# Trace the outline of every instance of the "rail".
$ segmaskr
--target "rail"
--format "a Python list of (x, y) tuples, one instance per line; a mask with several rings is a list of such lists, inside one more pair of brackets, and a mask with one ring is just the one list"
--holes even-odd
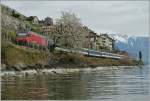
[(103, 57), (116, 59), (120, 59), (126, 57), (124, 55), (116, 54), (108, 52), (102, 52), (93, 50), (85, 49), (86, 48), (80, 49), (66, 49), (58, 47), (57, 47), (54, 49), (66, 52), (79, 53), (85, 55), (97, 57)]

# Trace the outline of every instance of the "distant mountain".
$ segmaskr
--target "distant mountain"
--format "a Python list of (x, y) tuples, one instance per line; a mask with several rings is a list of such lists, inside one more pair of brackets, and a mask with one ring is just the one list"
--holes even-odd
[(114, 38), (116, 40), (115, 47), (116, 48), (120, 49), (118, 50), (127, 51), (130, 55), (131, 57), (138, 58), (139, 51), (141, 51), (143, 55), (143, 59), (145, 64), (148, 64), (149, 59), (148, 55), (149, 57), (149, 37), (144, 37), (134, 36), (128, 37), (127, 35), (115, 34), (111, 34), (110, 36)]

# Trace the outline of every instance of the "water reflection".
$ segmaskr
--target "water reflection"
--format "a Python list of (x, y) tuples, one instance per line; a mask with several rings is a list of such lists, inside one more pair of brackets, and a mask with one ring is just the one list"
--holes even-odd
[(2, 99), (9, 99), (13, 100), (18, 99), (36, 99), (41, 99), (45, 100), (50, 99), (59, 99), (63, 100), (72, 99), (84, 99), (82, 100), (91, 99), (98, 99), (113, 100), (115, 101), (121, 97), (126, 98), (128, 97), (128, 100), (133, 101), (135, 98), (137, 101), (137, 96), (140, 96), (140, 99), (147, 101), (148, 95), (148, 66), (146, 66), (142, 68), (137, 67), (131, 68), (132, 67), (126, 68), (120, 68), (116, 70), (111, 69), (105, 70), (93, 70), (89, 72), (82, 71), (78, 73), (63, 74), (51, 75), (53, 74), (38, 75), (22, 77), (8, 77), (2, 78)]

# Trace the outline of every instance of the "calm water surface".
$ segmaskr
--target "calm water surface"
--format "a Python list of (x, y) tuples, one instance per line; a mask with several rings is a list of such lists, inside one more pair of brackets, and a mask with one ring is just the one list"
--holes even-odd
[(149, 81), (149, 71), (148, 66), (143, 66), (145, 67), (133, 67), (119, 68), (114, 70), (112, 69), (102, 70), (98, 70), (82, 71), (77, 73), (59, 74), (45, 74), (29, 76), (21, 77), (17, 76), (11, 77), (3, 77), (2, 80), (2, 87), (1, 93), (2, 99), (9, 99), (13, 100), (18, 99), (30, 99), (28, 100), (34, 99), (32, 100), (38, 99), (49, 100), (49, 99), (53, 100), (57, 99), (58, 100), (65, 100), (69, 99), (69, 100), (73, 99), (80, 100), (87, 100), (85, 99), (94, 100), (115, 101), (150, 101), (148, 100), (149, 94), (148, 96), (149, 90), (148, 91)]

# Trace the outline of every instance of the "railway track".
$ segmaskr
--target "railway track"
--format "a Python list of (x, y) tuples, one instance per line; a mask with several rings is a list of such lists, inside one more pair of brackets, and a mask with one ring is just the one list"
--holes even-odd
[(121, 59), (125, 57), (124, 55), (116, 54), (108, 52), (102, 52), (93, 50), (85, 49), (86, 48), (76, 50), (74, 49), (66, 49), (58, 47), (57, 47), (54, 49), (61, 51), (71, 53), (72, 52), (73, 53), (77, 53), (90, 56), (97, 57), (101, 57), (110, 58), (117, 59)]

